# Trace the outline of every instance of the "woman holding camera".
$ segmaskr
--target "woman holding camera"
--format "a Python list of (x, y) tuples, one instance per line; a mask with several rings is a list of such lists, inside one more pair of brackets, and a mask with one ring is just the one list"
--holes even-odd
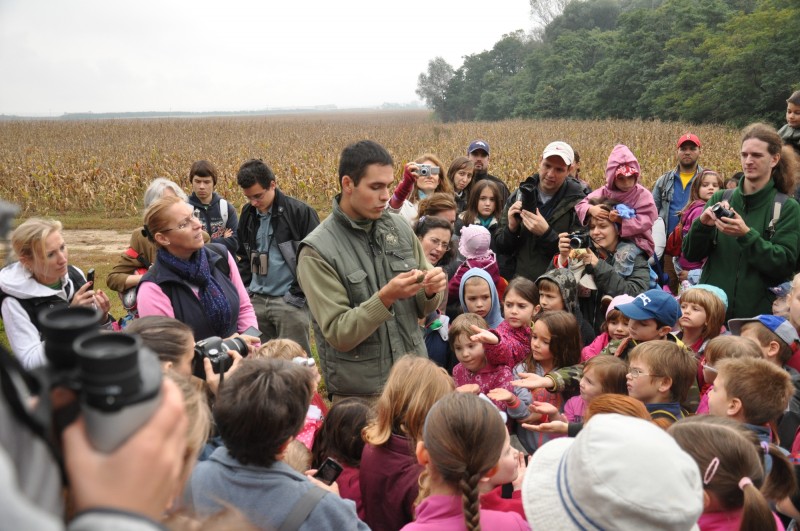
[[(605, 318), (604, 308), (613, 297), (624, 294), (635, 296), (647, 290), (650, 282), (650, 271), (646, 256), (632, 241), (620, 237), (620, 225), (611, 221), (608, 216), (598, 217), (587, 214), (588, 236), (565, 233), (559, 234), (559, 253), (554, 259), (555, 266), (561, 268), (570, 267), (573, 271), (582, 269), (583, 275), (579, 283), (578, 298), (583, 317), (592, 325), (596, 333), (600, 334), (600, 328)], [(591, 206), (598, 205), (609, 214), (617, 204), (612, 200), (597, 198), (592, 198), (589, 202)], [(584, 279), (588, 274), (592, 277)], [(570, 240), (575, 240), (572, 246)]]
[(449, 181), (442, 173), (442, 165), (439, 159), (435, 155), (428, 153), (405, 165), (402, 181), (398, 185), (388, 203), (387, 209), (404, 217), (413, 225), (418, 217), (417, 202), (436, 192), (443, 192), (452, 195), (452, 189)]
[(146, 212), (144, 226), (148, 236), (157, 248), (155, 263), (141, 280), (138, 290), (137, 303), (140, 316), (163, 315), (176, 318), (192, 328), (195, 340), (200, 340), (213, 336), (227, 337), (257, 325), (255, 314), (234, 259), (225, 248), (217, 244), (204, 245), (202, 223), (194, 215), (192, 207), (177, 197), (164, 197), (154, 202)]
[(103, 312), (103, 321), (109, 329), (111, 325), (109, 317), (110, 301), (102, 290), (94, 290), (93, 282), (89, 283), (79, 269), (68, 264), (68, 255), (62, 232), (62, 225), (59, 221), (31, 218), (19, 225), (12, 235), (12, 247), (19, 261), (0, 271), (0, 294), (2, 314), (6, 333), (12, 350), (25, 368), (29, 369), (46, 364), (43, 344), (39, 330), (38, 315), (41, 310), (61, 306), (93, 306)]

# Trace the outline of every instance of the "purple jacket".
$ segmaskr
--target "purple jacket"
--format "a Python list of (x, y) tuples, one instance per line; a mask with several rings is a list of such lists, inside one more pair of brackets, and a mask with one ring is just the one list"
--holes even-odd
[(609, 157), (606, 170), (606, 185), (595, 190), (577, 204), (575, 208), (581, 223), (585, 224), (589, 206), (589, 198), (605, 198), (612, 199), (634, 209), (636, 213), (633, 218), (621, 220), (620, 237), (631, 240), (650, 257), (655, 253), (655, 247), (652, 235), (652, 227), (658, 215), (652, 193), (639, 183), (640, 174), (635, 187), (625, 192), (618, 190), (614, 185), (617, 168), (623, 164), (631, 165), (638, 170), (639, 166), (637, 159), (627, 147), (620, 144), (615, 147)]
[[(702, 200), (696, 200), (685, 208), (683, 215), (681, 216), (682, 228), (682, 237), (686, 238), (692, 224), (702, 213), (705, 207), (706, 202)], [(687, 271), (703, 268), (705, 260), (698, 262), (691, 262), (684, 257), (682, 252), (678, 261), (680, 267)]]

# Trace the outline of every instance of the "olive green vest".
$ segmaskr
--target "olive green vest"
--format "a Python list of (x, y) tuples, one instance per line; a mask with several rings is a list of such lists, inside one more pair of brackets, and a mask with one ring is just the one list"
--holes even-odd
[[(343, 283), (348, 295), (351, 309), (368, 300), (397, 274), (414, 269), (427, 269), (426, 264), (418, 264), (413, 251), (417, 240), (407, 221), (400, 216), (386, 212), (374, 222), (369, 232), (353, 222), (339, 208), (335, 199), (333, 212), (300, 244), (310, 246), (334, 269)], [(347, 352), (338, 351), (322, 338), (319, 327), (315, 326), (319, 356), (328, 391), (333, 394), (350, 395), (372, 395), (380, 393), (394, 363), (403, 355), (410, 354), (427, 357), (427, 352), (418, 322), (418, 313), (415, 297), (393, 303), (390, 309), (395, 316), (380, 325), (375, 332), (354, 349)]]

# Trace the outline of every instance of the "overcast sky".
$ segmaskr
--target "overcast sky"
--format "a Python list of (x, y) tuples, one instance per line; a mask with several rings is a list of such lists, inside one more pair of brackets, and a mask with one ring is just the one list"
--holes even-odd
[(333, 104), (341, 108), (417, 101), (416, 79), (434, 56), (442, 56), (455, 68), (461, 65), (463, 56), (489, 49), (506, 33), (531, 27), (528, 0), (405, 0), (392, 3), (378, 0), (197, 0), (190, 2), (139, 0), (0, 0), (0, 114), (59, 115), (65, 112), (182, 111), (241, 110)]

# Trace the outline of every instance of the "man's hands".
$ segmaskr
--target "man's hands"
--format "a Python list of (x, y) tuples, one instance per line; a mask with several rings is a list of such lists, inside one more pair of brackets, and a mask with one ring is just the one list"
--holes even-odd
[(711, 207), (706, 208), (701, 215), (699, 219), (704, 225), (716, 227), (719, 232), (736, 238), (744, 236), (749, 232), (749, 228), (740, 215), (733, 210), (727, 201), (721, 201), (719, 204), (734, 213), (734, 217), (730, 218), (729, 217), (717, 218), (715, 214), (711, 211)]
[(410, 271), (398, 274), (379, 290), (378, 295), (380, 299), (387, 308), (399, 300), (404, 300), (416, 295), (419, 290), (423, 287), (427, 297), (430, 298), (445, 289), (447, 282), (447, 277), (442, 268), (438, 267), (427, 271), (423, 271), (415, 269)]
[[(517, 232), (521, 220), (523, 226), (530, 232), (537, 236), (541, 236), (549, 229), (549, 225), (544, 217), (540, 214), (538, 209), (534, 212), (523, 210), (521, 201), (516, 201), (509, 209), (507, 216), (508, 227), (511, 232)], [(521, 219), (516, 219), (518, 214)]]

